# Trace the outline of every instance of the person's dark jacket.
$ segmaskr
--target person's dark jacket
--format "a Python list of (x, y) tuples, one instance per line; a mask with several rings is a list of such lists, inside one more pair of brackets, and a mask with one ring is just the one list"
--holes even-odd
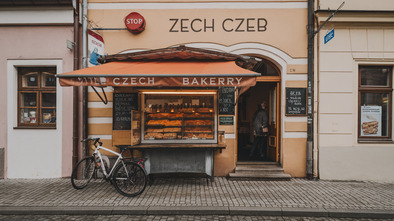
[(253, 119), (253, 128), (255, 132), (256, 135), (261, 136), (263, 135), (262, 131), (262, 127), (267, 127), (268, 125), (268, 116), (266, 111), (262, 109), (260, 105), (259, 104), (259, 108), (256, 112)]

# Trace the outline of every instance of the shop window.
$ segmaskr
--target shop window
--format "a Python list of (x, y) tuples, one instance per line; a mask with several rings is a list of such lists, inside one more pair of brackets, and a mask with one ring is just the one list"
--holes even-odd
[(392, 141), (392, 102), (393, 84), (392, 80), (393, 76), (393, 68), (390, 66), (360, 66), (359, 71), (359, 141)]
[(56, 126), (56, 69), (55, 67), (50, 68), (20, 67), (18, 70), (18, 127), (29, 128), (48, 128)]
[(216, 92), (199, 91), (187, 92), (176, 92), (174, 93), (161, 91), (163, 92), (144, 92), (142, 95), (142, 105), (143, 109), (142, 122), (142, 143), (216, 143), (217, 129), (216, 120), (217, 122), (216, 114), (217, 112), (216, 101), (217, 103)]

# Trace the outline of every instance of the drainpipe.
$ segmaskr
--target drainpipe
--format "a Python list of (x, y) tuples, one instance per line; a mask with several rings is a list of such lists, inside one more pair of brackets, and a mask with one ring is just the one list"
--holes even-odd
[[(82, 19), (82, 40), (83, 38), (82, 47), (82, 54), (83, 58), (82, 68), (87, 68), (87, 46), (88, 48), (87, 41), (87, 0), (82, 0), (82, 8), (83, 12)], [(88, 135), (88, 131), (87, 119), (88, 121), (87, 112), (87, 100), (88, 93), (87, 86), (83, 86), (82, 93), (82, 135), (83, 139), (86, 139)], [(85, 141), (85, 146), (84, 150), (86, 150), (86, 146), (87, 144)]]
[(307, 66), (308, 72), (308, 78), (307, 82), (308, 90), (308, 104), (307, 111), (308, 109), (307, 118), (307, 150), (306, 155), (307, 159), (306, 164), (306, 171), (307, 179), (313, 179), (313, 128), (313, 118), (314, 106), (313, 108), (314, 100), (314, 0), (308, 0), (308, 68)]
[[(72, 164), (72, 168), (75, 168), (74, 167), (78, 161), (79, 156), (78, 151), (79, 141), (78, 143), (79, 137), (79, 116), (78, 112), (79, 108), (78, 95), (79, 97), (79, 91), (78, 87), (73, 87), (73, 149)], [(79, 1), (74, 0), (75, 5), (74, 6), (74, 55), (73, 70), (75, 70), (79, 69)]]

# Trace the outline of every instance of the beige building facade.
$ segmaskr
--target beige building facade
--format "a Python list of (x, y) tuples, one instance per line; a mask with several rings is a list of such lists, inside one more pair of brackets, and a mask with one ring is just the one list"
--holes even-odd
[[(226, 176), (233, 171), (239, 161), (244, 161), (254, 136), (251, 130), (252, 117), (258, 103), (264, 100), (269, 101), (270, 110), (269, 115), (270, 120), (269, 155), (269, 161), (277, 162), (283, 167), (285, 172), (294, 177), (306, 177), (306, 127), (307, 121), (306, 114), (290, 114), (286, 112), (286, 90), (307, 88), (307, 1), (300, 0), (286, 1), (251, 1), (247, 2), (237, 1), (143, 1), (122, 0), (114, 1), (88, 0), (88, 16), (89, 28), (102, 36), (105, 43), (105, 53), (112, 54), (125, 53), (172, 47), (183, 45), (190, 47), (248, 56), (256, 57), (269, 63), (273, 73), (270, 77), (263, 73), (257, 80), (256, 86), (252, 87), (240, 96), (233, 115), (233, 125), (218, 125), (218, 131), (225, 131), (225, 140), (227, 147), (220, 153), (216, 151), (214, 159), (214, 176)], [(108, 105), (104, 105), (93, 91), (89, 91), (88, 118), (89, 137), (101, 137), (105, 146), (115, 146), (117, 137), (113, 130), (113, 97), (116, 88), (105, 88), (109, 101)], [(125, 17), (132, 12), (136, 12), (144, 17), (146, 24), (144, 31), (138, 34), (134, 34), (126, 30)]]
[[(393, 97), (394, 35), (394, 6), (392, 1), (379, 1), (375, 2), (354, 0), (346, 1), (343, 7), (324, 27), (317, 36), (316, 40), (315, 73), (315, 96), (316, 126), (315, 143), (318, 147), (318, 170), (320, 179), (394, 181), (392, 170), (394, 163), (392, 159), (394, 155), (393, 128)], [(320, 0), (315, 3), (318, 24), (321, 25), (343, 1)], [(325, 36), (331, 30), (335, 30), (335, 37), (325, 43)]]

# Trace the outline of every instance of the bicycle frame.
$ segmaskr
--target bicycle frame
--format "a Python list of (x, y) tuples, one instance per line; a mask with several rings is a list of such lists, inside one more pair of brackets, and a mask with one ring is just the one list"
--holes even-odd
[[(124, 159), (122, 155), (122, 153), (118, 153), (109, 149), (106, 148), (99, 145), (95, 148), (94, 155), (97, 155), (100, 160), (102, 171), (103, 169), (103, 173), (106, 179), (108, 179), (111, 175), (117, 164)], [(118, 156), (117, 160), (116, 161), (112, 167), (109, 173), (107, 173), (106, 168), (105, 168), (101, 153), (100, 152), (101, 148), (102, 149), (109, 152), (114, 154)]]

